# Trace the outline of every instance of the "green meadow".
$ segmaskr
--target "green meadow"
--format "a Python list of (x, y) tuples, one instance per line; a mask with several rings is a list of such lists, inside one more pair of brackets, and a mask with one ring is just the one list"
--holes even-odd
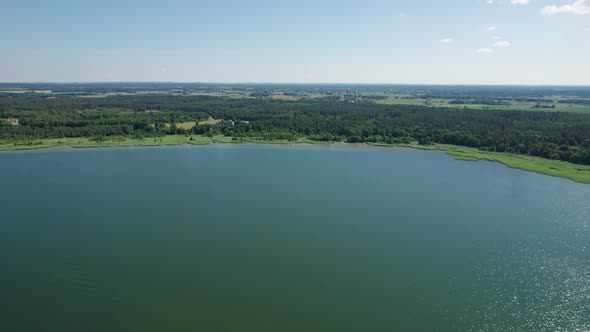
[(515, 111), (538, 111), (561, 112), (569, 112), (590, 113), (590, 106), (564, 103), (557, 103), (564, 97), (543, 97), (546, 98), (553, 99), (554, 101), (555, 108), (534, 108), (536, 102), (525, 102), (511, 101), (509, 105), (495, 105), (473, 104), (450, 104), (448, 103), (454, 99), (447, 99), (437, 98), (427, 99), (409, 95), (399, 94), (389, 94), (365, 93), (366, 96), (373, 96), (377, 95), (382, 96), (387, 96), (387, 98), (377, 101), (378, 104), (391, 105), (415, 105), (431, 107), (461, 108), (476, 109), (489, 109)]
[(590, 166), (580, 165), (558, 160), (554, 160), (530, 156), (496, 152), (483, 151), (473, 148), (450, 145), (438, 144), (430, 145), (426, 146), (415, 143), (409, 144), (400, 144), (392, 145), (376, 143), (371, 145), (375, 146), (390, 147), (394, 146), (399, 147), (415, 148), (425, 150), (439, 150), (444, 151), (459, 160), (470, 161), (476, 161), (481, 160), (500, 163), (512, 168), (535, 172), (546, 175), (565, 178), (582, 183), (590, 183)]

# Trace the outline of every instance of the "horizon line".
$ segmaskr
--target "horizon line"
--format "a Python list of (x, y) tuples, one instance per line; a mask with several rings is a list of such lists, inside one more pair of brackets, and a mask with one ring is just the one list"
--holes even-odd
[(310, 82), (306, 83), (298, 82), (254, 82), (250, 81), (240, 82), (226, 82), (204, 81), (29, 81), (11, 82), (7, 81), (5, 82), (0, 82), (0, 84), (76, 84), (80, 85), (91, 84), (153, 84), (157, 83), (162, 84), (197, 84), (226, 85), (263, 85), (267, 84), (272, 85), (364, 85), (368, 86), (375, 85), (406, 86), (510, 86), (533, 87), (586, 87), (590, 88), (590, 84), (533, 84), (511, 83), (356, 83), (334, 82)]

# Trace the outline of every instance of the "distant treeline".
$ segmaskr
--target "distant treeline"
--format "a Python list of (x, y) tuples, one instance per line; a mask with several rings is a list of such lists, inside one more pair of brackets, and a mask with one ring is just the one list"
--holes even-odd
[(449, 104), (454, 105), (467, 105), (471, 104), (484, 105), (505, 106), (507, 106), (511, 105), (511, 103), (506, 101), (491, 99), (462, 99), (458, 100), (452, 100), (448, 102)]
[(563, 103), (581, 105), (590, 106), (590, 100), (580, 99), (567, 99), (563, 100), (560, 100), (559, 103)]
[[(19, 118), (20, 125), (12, 125), (5, 121), (0, 121), (0, 141), (17, 141), (69, 137), (86, 137), (100, 139), (108, 136), (151, 137), (172, 134), (224, 135), (238, 139), (242, 137), (269, 140), (294, 140), (303, 136), (319, 141), (378, 142), (393, 144), (417, 141), (421, 144), (441, 143), (472, 147), (486, 150), (536, 156), (590, 165), (590, 115), (577, 113), (457, 109), (404, 105), (384, 105), (347, 99), (290, 101), (267, 99), (237, 99), (197, 96), (145, 95), (97, 98), (59, 97), (51, 99), (30, 94), (0, 97), (0, 118)], [(176, 123), (204, 120), (208, 118), (241, 120), (233, 126), (201, 125), (188, 130), (177, 127)]]
[(502, 106), (511, 105), (511, 102), (524, 102), (547, 103), (551, 103), (555, 102), (551, 99), (543, 98), (515, 97), (496, 97), (498, 96), (491, 97), (473, 98), (473, 96), (460, 96), (444, 95), (423, 95), (422, 98), (431, 99), (445, 99), (452, 98), (453, 100), (449, 101), (449, 104), (462, 105), (472, 104), (483, 105), (498, 105)]
[(13, 89), (38, 90), (50, 90), (61, 93), (76, 93), (87, 94), (111, 92), (168, 91), (188, 90), (199, 91), (237, 90), (254, 92), (261, 91), (273, 92), (278, 91), (297, 94), (306, 93), (334, 94), (371, 92), (437, 96), (443, 99), (460, 99), (461, 96), (475, 99), (496, 98), (530, 98), (529, 102), (551, 102), (537, 99), (547, 96), (563, 96), (573, 98), (590, 98), (590, 87), (586, 86), (515, 86), (505, 85), (501, 86), (463, 85), (414, 85), (392, 84), (280, 84), (268, 83), (246, 84), (196, 83), (157, 82), (150, 83), (139, 82), (121, 83), (0, 83), (0, 91)]

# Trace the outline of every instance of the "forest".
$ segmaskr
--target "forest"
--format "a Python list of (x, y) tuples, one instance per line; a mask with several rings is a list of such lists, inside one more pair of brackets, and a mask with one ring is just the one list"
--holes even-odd
[[(87, 98), (74, 94), (65, 86), (63, 94), (18, 93), (7, 91), (0, 92), (0, 143), (23, 142), (52, 138), (84, 137), (99, 140), (114, 136), (139, 138), (169, 135), (223, 135), (238, 140), (295, 140), (302, 137), (317, 141), (398, 144), (414, 142), (424, 145), (437, 143), (471, 147), (482, 150), (534, 156), (586, 165), (590, 165), (590, 113), (555, 112), (542, 110), (524, 111), (493, 109), (494, 103), (502, 103), (501, 98), (496, 99), (477, 92), (470, 99), (485, 99), (492, 109), (429, 107), (422, 105), (390, 105), (375, 103), (380, 98), (335, 98), (339, 93), (312, 99), (283, 100), (268, 98), (268, 86), (247, 98), (232, 98), (220, 96), (195, 95), (173, 92), (145, 94), (109, 95), (98, 98)], [(210, 124), (207, 119), (233, 120), (231, 125)], [(463, 98), (448, 91), (444, 95), (449, 95), (460, 104)], [(583, 98), (569, 98), (578, 103), (585, 103)], [(290, 94), (305, 94), (305, 91), (286, 91)], [(179, 124), (189, 122), (196, 124), (188, 128)], [(516, 98), (536, 98), (520, 94)], [(8, 119), (18, 119), (17, 125)], [(507, 94), (501, 89), (500, 95)]]

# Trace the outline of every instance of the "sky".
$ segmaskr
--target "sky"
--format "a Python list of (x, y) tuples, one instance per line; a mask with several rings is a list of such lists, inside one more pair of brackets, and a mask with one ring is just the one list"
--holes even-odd
[(590, 0), (303, 0), (241, 0), (171, 0), (165, 1), (139, 0), (65, 1), (0, 0), (0, 82), (228, 82), (453, 84), (590, 85)]

